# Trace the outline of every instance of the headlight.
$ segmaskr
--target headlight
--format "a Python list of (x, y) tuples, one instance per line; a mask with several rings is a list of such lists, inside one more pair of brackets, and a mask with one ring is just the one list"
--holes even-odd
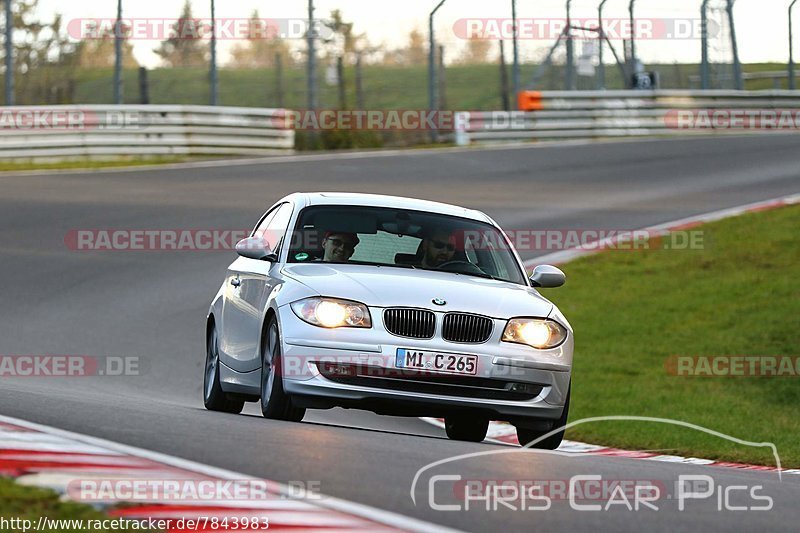
[(507, 342), (525, 344), (538, 349), (549, 349), (557, 347), (564, 342), (567, 336), (567, 330), (560, 324), (552, 320), (537, 318), (514, 318), (509, 321), (505, 329), (501, 340)]
[(330, 328), (348, 327), (371, 328), (371, 318), (368, 308), (363, 304), (352, 301), (320, 297), (312, 297), (292, 303), (290, 307), (297, 316), (306, 322), (319, 327)]

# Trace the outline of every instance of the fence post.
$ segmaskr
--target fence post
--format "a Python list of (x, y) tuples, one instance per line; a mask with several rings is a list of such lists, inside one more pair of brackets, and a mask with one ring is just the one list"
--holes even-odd
[(114, 102), (118, 105), (123, 103), (122, 67), (122, 0), (118, 0), (117, 5), (117, 16), (114, 35), (115, 39), (115, 57), (114, 80)]
[(313, 0), (308, 0), (308, 22), (307, 45), (308, 49), (307, 66), (307, 99), (308, 110), (316, 110), (317, 106), (317, 97), (316, 93), (317, 87), (316, 59), (315, 44), (316, 30), (314, 26), (314, 7)]
[(509, 84), (507, 68), (504, 49), (504, 41), (500, 39), (499, 44), (500, 75), (501, 95), (502, 110), (506, 111), (510, 111), (509, 92)]
[(211, 0), (211, 26), (210, 49), (210, 71), (209, 75), (210, 91), (210, 105), (214, 106), (218, 105), (218, 83), (217, 60), (217, 45), (216, 38), (215, 15), (215, 1)]
[(571, 17), (571, 4), (572, 0), (567, 0), (566, 5), (566, 26), (565, 30), (566, 44), (566, 55), (565, 78), (565, 90), (575, 90), (574, 69), (574, 42), (572, 38)]
[(5, 40), (5, 64), (6, 68), (5, 77), (5, 106), (14, 106), (14, 72), (13, 49), (13, 33), (14, 25), (11, 0), (5, 0), (5, 17), (6, 29)]
[(346, 94), (346, 83), (344, 77), (344, 64), (343, 57), (339, 56), (337, 59), (337, 69), (338, 87), (339, 105), (339, 109), (347, 109)]
[(521, 89), (520, 72), (520, 64), (519, 51), (518, 38), (517, 17), (516, 0), (512, 0), (512, 27), (513, 35), (512, 33), (513, 53), (513, 79), (514, 101), (516, 102), (518, 94)]
[(708, 90), (710, 86), (709, 73), (708, 42), (708, 20), (707, 7), (709, 0), (703, 0), (701, 7), (701, 90)]
[(793, 27), (792, 14), (793, 8), (797, 0), (792, 0), (788, 10), (789, 28), (789, 51), (788, 80), (788, 87), (791, 91), (796, 89), (796, 84), (794, 64), (793, 45)]
[[(283, 68), (282, 57), (279, 52), (275, 54), (276, 84), (276, 99), (275, 106), (278, 108), (284, 108), (284, 98), (283, 75)], [(272, 105), (268, 106), (272, 108)]]
[[(429, 105), (430, 111), (436, 111), (439, 107), (438, 102), (436, 74), (437, 74), (436, 57), (436, 46), (434, 24), (434, 18), (435, 14), (447, 0), (440, 0), (434, 9), (430, 12), (429, 19), (429, 63), (428, 67), (429, 71), (428, 81), (429, 97)], [(438, 132), (435, 128), (431, 130), (431, 142), (438, 142)]]
[(445, 67), (444, 58), (444, 46), (440, 44), (439, 49), (438, 67), (439, 73), (438, 79), (439, 105), (437, 111), (447, 108), (446, 87)]
[(149, 96), (148, 77), (148, 70), (144, 67), (139, 67), (139, 83), (140, 103), (143, 105), (148, 105), (150, 102)]
[(356, 87), (356, 105), (359, 110), (365, 110), (365, 103), (363, 87), (362, 68), (362, 56), (359, 51), (356, 58), (356, 63), (355, 67), (356, 71), (355, 81)]
[(727, 13), (729, 21), (730, 31), (730, 35), (733, 57), (734, 81), (736, 90), (744, 90), (744, 85), (741, 65), (738, 51), (738, 47), (733, 12), (733, 5), (736, 0), (727, 0)]

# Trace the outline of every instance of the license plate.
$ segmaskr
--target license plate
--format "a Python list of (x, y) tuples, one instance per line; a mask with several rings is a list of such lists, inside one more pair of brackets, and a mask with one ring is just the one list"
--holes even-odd
[(400, 368), (458, 374), (473, 375), (477, 374), (478, 356), (474, 355), (453, 354), (398, 348), (396, 354), (396, 367)]

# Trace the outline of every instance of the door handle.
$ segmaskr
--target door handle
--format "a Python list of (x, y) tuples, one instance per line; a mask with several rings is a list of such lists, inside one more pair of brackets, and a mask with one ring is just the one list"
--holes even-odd
[(238, 278), (232, 278), (230, 282), (232, 286), (237, 287), (241, 286), (241, 282), (240, 278), (236, 277)]

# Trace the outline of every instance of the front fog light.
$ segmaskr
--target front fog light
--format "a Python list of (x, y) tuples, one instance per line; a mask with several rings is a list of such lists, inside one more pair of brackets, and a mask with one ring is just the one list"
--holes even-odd
[(525, 344), (538, 349), (549, 349), (557, 347), (564, 342), (567, 336), (567, 330), (560, 324), (552, 320), (537, 318), (514, 318), (509, 321), (505, 329), (501, 341), (514, 343)]
[(357, 302), (330, 298), (312, 297), (291, 304), (291, 308), (296, 315), (306, 322), (319, 327), (330, 328), (348, 327), (371, 328), (371, 319), (369, 311), (365, 305)]

